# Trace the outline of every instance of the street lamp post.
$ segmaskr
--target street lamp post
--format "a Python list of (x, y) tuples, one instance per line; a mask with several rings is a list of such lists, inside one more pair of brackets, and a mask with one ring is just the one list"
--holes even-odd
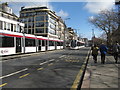
[(67, 27), (65, 23), (65, 20), (69, 20), (71, 18), (68, 18), (64, 19), (64, 40), (63, 47), (65, 50), (66, 46), (66, 33)]

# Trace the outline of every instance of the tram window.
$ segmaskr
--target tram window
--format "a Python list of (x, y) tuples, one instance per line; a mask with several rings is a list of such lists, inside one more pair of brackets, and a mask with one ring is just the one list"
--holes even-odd
[(14, 37), (10, 37), (4, 36), (6, 37), (2, 37), (2, 47), (14, 47)]
[(63, 46), (63, 42), (61, 42), (61, 46)]
[(47, 46), (48, 45), (48, 41), (46, 40), (45, 39), (46, 45)]
[(0, 35), (0, 47), (2, 47), (2, 35)]
[(45, 46), (45, 40), (42, 40), (42, 46)]
[(57, 46), (60, 46), (60, 42), (57, 42)]
[(39, 45), (41, 45), (41, 40), (39, 40)]
[(35, 39), (30, 39), (26, 38), (25, 41), (25, 46), (35, 46)]
[(0, 29), (4, 28), (2, 27), (3, 25), (2, 26), (2, 21), (0, 21)]
[(49, 41), (49, 46), (54, 46), (54, 41)]

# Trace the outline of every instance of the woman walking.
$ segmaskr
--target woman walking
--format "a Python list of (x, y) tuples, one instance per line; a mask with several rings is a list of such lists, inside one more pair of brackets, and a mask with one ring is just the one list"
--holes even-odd
[(99, 47), (98, 49), (97, 45), (95, 45), (90, 49), (92, 50), (92, 54), (94, 61), (94, 63), (97, 63), (97, 58)]

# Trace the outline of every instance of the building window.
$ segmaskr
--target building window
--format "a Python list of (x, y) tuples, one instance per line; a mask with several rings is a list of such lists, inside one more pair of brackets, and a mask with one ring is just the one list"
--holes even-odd
[(28, 20), (28, 18), (26, 18), (22, 20), (24, 21), (22, 22), (27, 22)]
[(24, 31), (24, 27), (20, 26), (20, 32), (23, 32)]
[(36, 31), (34, 32), (39, 33), (44, 33), (44, 28), (36, 28)]
[(28, 34), (31, 34), (31, 29), (28, 29)]
[(34, 17), (29, 17), (28, 20), (28, 22), (33, 22), (34, 21)]
[(45, 28), (45, 30), (46, 32), (44, 33), (48, 33), (48, 28)]
[(37, 22), (36, 25), (36, 27), (44, 27), (44, 22)]
[(4, 30), (6, 30), (6, 22), (4, 22)]
[(35, 14), (40, 15), (46, 15), (46, 12), (38, 12)]
[(46, 19), (47, 22), (49, 18), (47, 14)]
[(16, 25), (14, 23), (13, 27), (14, 25), (14, 32), (16, 32)]
[(0, 29), (3, 29), (3, 25), (1, 20), (0, 23)]
[(34, 23), (28, 23), (28, 28), (34, 28)]
[(34, 34), (34, 29), (32, 29), (32, 34)]
[(24, 31), (24, 33), (27, 33), (27, 28), (25, 28)]
[(17, 25), (17, 29), (16, 32), (20, 32), (20, 27), (21, 26)]
[(48, 27), (48, 22), (45, 22), (45, 27)]
[(53, 29), (55, 29), (55, 25), (51, 24), (50, 23), (50, 28)]
[(13, 24), (11, 24), (11, 31), (13, 31)]
[(27, 23), (25, 23), (25, 28), (27, 28)]
[(49, 29), (49, 33), (52, 34), (56, 35), (55, 34), (55, 30)]
[(10, 30), (11, 24), (9, 23), (7, 23), (7, 30), (11, 31)]
[(36, 16), (36, 21), (44, 21), (44, 16)]

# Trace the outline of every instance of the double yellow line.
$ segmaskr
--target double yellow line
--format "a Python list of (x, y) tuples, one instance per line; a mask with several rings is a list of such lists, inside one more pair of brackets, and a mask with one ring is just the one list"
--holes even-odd
[(85, 64), (86, 64), (89, 54), (91, 51), (92, 50), (88, 51), (88, 53), (82, 66), (76, 77), (76, 79), (74, 81), (72, 86), (70, 90), (77, 90), (78, 86), (79, 86), (80, 80), (86, 66)]
[(0, 87), (2, 87), (6, 85), (7, 85), (7, 83), (3, 83), (5, 84), (0, 85)]

